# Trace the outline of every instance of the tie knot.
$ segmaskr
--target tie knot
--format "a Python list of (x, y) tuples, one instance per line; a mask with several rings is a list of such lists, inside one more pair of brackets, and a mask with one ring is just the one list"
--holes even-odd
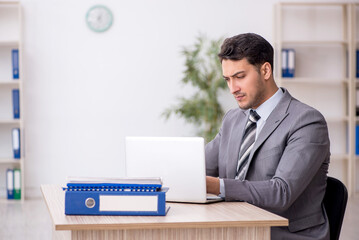
[(250, 110), (250, 116), (249, 117), (250, 121), (255, 122), (257, 122), (260, 118), (260, 117), (257, 113), (256, 111), (252, 110)]

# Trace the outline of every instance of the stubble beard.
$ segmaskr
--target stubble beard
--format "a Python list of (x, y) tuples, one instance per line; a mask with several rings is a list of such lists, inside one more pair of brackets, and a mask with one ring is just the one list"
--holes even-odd
[[(248, 103), (244, 104), (246, 103), (240, 104), (242, 103), (238, 102), (239, 107), (243, 110), (252, 109), (254, 109), (258, 107), (263, 103), (263, 99), (265, 98), (265, 89), (264, 85), (261, 81), (260, 77), (258, 77), (256, 86), (257, 92), (256, 90), (255, 94), (252, 99), (249, 99)], [(245, 94), (246, 97), (249, 97), (247, 96), (249, 95)]]

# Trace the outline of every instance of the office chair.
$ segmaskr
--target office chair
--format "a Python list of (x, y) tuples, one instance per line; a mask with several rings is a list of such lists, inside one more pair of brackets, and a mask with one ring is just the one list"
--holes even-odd
[(340, 235), (341, 228), (345, 212), (347, 202), (348, 198), (348, 194), (347, 190), (345, 186), (341, 181), (337, 179), (332, 177), (327, 177), (327, 183), (326, 192), (323, 201), (326, 212), (328, 216), (330, 229), (330, 240), (338, 240)]

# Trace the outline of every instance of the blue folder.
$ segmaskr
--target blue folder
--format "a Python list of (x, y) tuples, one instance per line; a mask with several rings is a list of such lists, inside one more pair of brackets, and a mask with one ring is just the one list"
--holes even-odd
[(13, 79), (19, 79), (19, 50), (17, 49), (13, 49), (12, 52), (12, 59), (13, 75)]
[(356, 78), (359, 78), (359, 50), (356, 50)]
[(14, 173), (13, 169), (7, 169), (7, 174), (6, 178), (7, 186), (7, 198), (10, 199), (14, 199)]
[(19, 89), (13, 89), (12, 92), (13, 108), (13, 115), (14, 119), (19, 119), (20, 117), (20, 110), (19, 93)]
[(288, 65), (288, 50), (286, 49), (282, 49), (282, 61), (281, 65), (282, 63), (281, 69), (282, 67), (282, 77), (287, 77), (289, 73), (287, 72), (289, 72)]
[(161, 188), (161, 185), (133, 184), (124, 184), (104, 183), (94, 184), (68, 183), (65, 189), (65, 215), (125, 215), (154, 216), (165, 216), (168, 209), (166, 209), (166, 193), (169, 188)]
[(21, 157), (21, 150), (20, 133), (20, 129), (18, 128), (13, 128), (12, 131), (12, 142), (13, 154), (15, 159), (20, 159)]

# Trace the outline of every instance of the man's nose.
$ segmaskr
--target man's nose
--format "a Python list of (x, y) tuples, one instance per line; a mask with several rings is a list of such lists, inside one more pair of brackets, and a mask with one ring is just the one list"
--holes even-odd
[(230, 79), (227, 83), (230, 90), (231, 94), (233, 94), (239, 91), (240, 89), (240, 87), (234, 82), (236, 81), (231, 80)]

